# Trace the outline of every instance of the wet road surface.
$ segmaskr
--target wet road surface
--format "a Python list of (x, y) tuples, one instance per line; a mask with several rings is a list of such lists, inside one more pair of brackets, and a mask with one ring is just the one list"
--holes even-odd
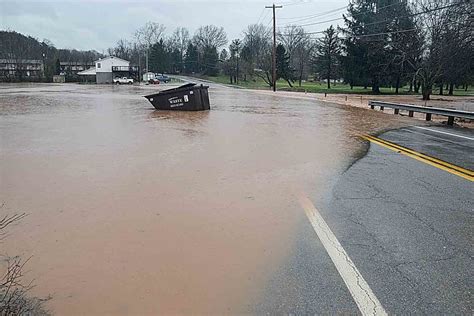
[[(351, 257), (387, 311), (396, 314), (468, 314), (472, 312), (472, 235), (474, 204), (473, 195), (474, 183), (458, 176), (372, 143), (367, 155), (360, 159), (339, 179), (323, 212), (328, 224), (333, 227), (339, 240)], [(470, 130), (433, 126), (429, 127), (411, 127), (380, 134), (381, 138), (471, 169), (474, 158), (474, 133)]]
[(471, 129), (450, 128), (435, 126), (413, 126), (413, 127), (402, 129), (396, 132), (388, 132), (383, 135), (383, 139), (387, 140), (437, 158), (467, 169), (474, 170), (474, 134)]
[[(352, 233), (354, 225), (346, 225), (347, 209), (332, 200), (340, 192), (350, 192), (371, 179), (362, 176), (358, 181), (342, 180), (373, 154), (355, 162), (367, 152), (368, 144), (357, 137), (362, 133), (372, 133), (414, 124), (412, 120), (358, 108), (314, 102), (303, 97), (284, 97), (256, 91), (240, 90), (214, 85), (210, 87), (211, 112), (156, 112), (142, 95), (153, 92), (156, 87), (57, 85), (0, 85), (1, 179), (0, 196), (8, 212), (24, 211), (31, 214), (11, 231), (15, 237), (4, 244), (8, 253), (31, 255), (30, 275), (38, 285), (33, 294), (43, 296), (51, 294), (54, 299), (47, 305), (58, 314), (98, 314), (281, 313), (358, 313), (358, 307), (324, 247), (319, 240), (294, 193), (304, 193), (318, 208), (341, 243), (358, 266), (367, 281), (388, 311), (404, 311), (402, 305), (392, 306), (397, 297), (384, 294), (388, 287), (403, 289), (403, 281), (383, 278), (384, 265), (367, 262), (366, 250), (347, 246), (343, 233)], [(370, 249), (381, 249), (378, 243), (355, 231)], [(378, 173), (373, 167), (383, 163), (375, 162), (365, 169)], [(450, 188), (466, 185), (460, 182), (452, 182)], [(384, 205), (378, 205), (386, 213), (390, 210)], [(362, 214), (370, 216), (362, 205)], [(377, 155), (385, 158), (383, 150)]]

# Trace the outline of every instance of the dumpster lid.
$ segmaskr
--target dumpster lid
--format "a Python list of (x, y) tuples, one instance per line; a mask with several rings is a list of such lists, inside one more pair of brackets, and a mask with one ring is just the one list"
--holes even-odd
[(160, 93), (163, 93), (170, 92), (183, 89), (190, 88), (196, 85), (195, 83), (189, 83), (182, 85), (178, 87), (164, 90), (160, 91)]
[(166, 94), (176, 92), (182, 90), (186, 90), (190, 89), (196, 85), (195, 83), (188, 83), (183, 85), (182, 85), (178, 87), (164, 90), (161, 91), (157, 94)]

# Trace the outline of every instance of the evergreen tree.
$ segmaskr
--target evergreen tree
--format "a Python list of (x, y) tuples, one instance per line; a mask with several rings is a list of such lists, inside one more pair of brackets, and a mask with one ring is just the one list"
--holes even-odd
[(60, 61), (58, 57), (55, 62), (55, 75), (59, 75), (61, 72)]
[(315, 59), (317, 68), (323, 75), (323, 77), (327, 79), (327, 86), (329, 90), (331, 88), (330, 83), (331, 78), (334, 78), (339, 63), (340, 47), (340, 40), (338, 36), (337, 32), (332, 25), (328, 29), (324, 31), (324, 37), (318, 40), (317, 44), (316, 53)]
[(204, 48), (202, 62), (201, 66), (202, 68), (203, 73), (210, 76), (217, 76), (218, 72), (218, 55), (217, 48), (212, 46), (208, 46)]
[(292, 70), (290, 66), (290, 58), (287, 53), (283, 45), (279, 43), (276, 49), (276, 80), (280, 79), (280, 78), (285, 80), (291, 88), (292, 87), (293, 87), (292, 83), (293, 81), (293, 77)]
[(151, 46), (149, 57), (149, 67), (152, 72), (164, 73), (169, 72), (170, 56), (163, 39), (161, 39)]
[(199, 72), (198, 65), (199, 57), (199, 53), (197, 47), (191, 43), (189, 43), (187, 47), (185, 56), (184, 58), (185, 72), (190, 74)]
[(169, 69), (170, 73), (178, 73), (182, 72), (182, 65), (181, 52), (177, 49), (176, 48), (172, 50), (169, 55), (169, 63), (170, 61)]
[(388, 50), (389, 44), (389, 22), (401, 3), (399, 0), (353, 0), (348, 7), (348, 15), (344, 17), (347, 27), (344, 31), (346, 35), (345, 43), (345, 60), (344, 65), (349, 68), (344, 71), (345, 76), (350, 76), (346, 80), (352, 85), (356, 79), (362, 80), (365, 87), (370, 83), (373, 93), (380, 93), (380, 86), (390, 59), (390, 55)]

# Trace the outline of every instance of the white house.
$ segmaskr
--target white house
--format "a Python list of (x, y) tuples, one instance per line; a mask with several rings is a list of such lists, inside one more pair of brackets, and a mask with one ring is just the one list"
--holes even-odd
[(138, 67), (134, 66), (130, 66), (130, 62), (114, 56), (109, 56), (95, 61), (95, 68), (93, 67), (86, 70), (78, 73), (78, 75), (84, 76), (88, 76), (95, 75), (97, 84), (108, 83), (113, 83), (113, 78), (126, 76), (131, 78), (136, 77), (138, 71)]

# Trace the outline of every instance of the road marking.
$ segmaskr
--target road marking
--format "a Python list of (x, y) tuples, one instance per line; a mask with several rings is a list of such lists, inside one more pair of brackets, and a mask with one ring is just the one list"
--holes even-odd
[(468, 147), (469, 145), (464, 144), (460, 144), (457, 140), (458, 139), (454, 140), (443, 137), (441, 135), (437, 135), (426, 133), (424, 132), (411, 129), (405, 129), (410, 133), (415, 134), (422, 135), (425, 137), (434, 138), (432, 139), (440, 140), (444, 142), (448, 142), (459, 146), (464, 146)]
[(387, 315), (385, 310), (353, 262), (343, 248), (322, 217), (311, 201), (304, 195), (299, 195), (298, 199), (314, 229), (316, 233), (350, 292), (362, 315)]
[(413, 150), (382, 139), (373, 136), (367, 135), (362, 135), (361, 137), (371, 142), (379, 145), (402, 154), (443, 170), (461, 177), (470, 181), (474, 181), (474, 171), (467, 169), (461, 167), (447, 162), (424, 154), (417, 152)]
[(474, 142), (474, 138), (469, 137), (457, 134), (451, 133), (446, 132), (433, 129), (417, 126), (413, 126), (414, 128), (423, 129), (421, 130), (426, 130), (434, 132), (448, 135), (453, 136), (470, 140), (473, 140)]

